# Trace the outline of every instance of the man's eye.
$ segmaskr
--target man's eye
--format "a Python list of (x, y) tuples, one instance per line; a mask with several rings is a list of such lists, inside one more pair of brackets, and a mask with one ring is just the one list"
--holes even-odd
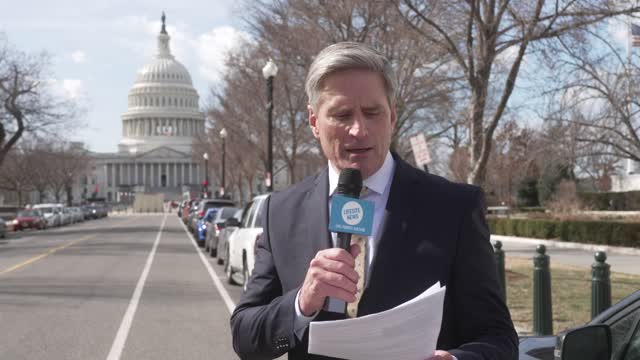
[(370, 117), (374, 117), (379, 115), (380, 113), (380, 111), (367, 111), (366, 113), (365, 111), (365, 116)]
[(351, 116), (351, 114), (347, 113), (341, 113), (334, 115), (334, 117), (339, 120), (348, 120)]

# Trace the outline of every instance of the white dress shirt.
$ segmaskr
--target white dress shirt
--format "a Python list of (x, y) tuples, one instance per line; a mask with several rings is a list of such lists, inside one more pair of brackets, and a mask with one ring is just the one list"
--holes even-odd
[[(368, 178), (363, 181), (363, 185), (369, 189), (367, 193), (360, 198), (374, 203), (374, 216), (372, 230), (372, 235), (368, 237), (367, 244), (367, 256), (366, 260), (367, 268), (367, 278), (375, 252), (381, 234), (379, 233), (388, 198), (394, 172), (395, 168), (395, 162), (389, 151), (380, 169)], [(315, 317), (317, 313), (308, 317), (303, 315), (300, 309), (298, 299), (300, 294), (299, 291), (295, 301), (296, 315), (294, 323), (294, 330), (298, 339), (301, 339), (305, 330), (309, 324)], [(331, 199), (337, 187), (339, 177), (339, 173), (329, 164), (329, 198)], [(344, 308), (344, 301), (329, 298), (328, 305), (328, 309), (339, 309)], [(331, 235), (334, 247), (336, 245), (336, 233), (332, 231)], [(329, 201), (329, 214), (331, 207), (331, 201)]]

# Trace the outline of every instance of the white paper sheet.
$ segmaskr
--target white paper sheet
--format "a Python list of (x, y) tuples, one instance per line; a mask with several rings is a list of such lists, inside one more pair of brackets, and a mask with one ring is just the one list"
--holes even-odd
[(410, 360), (423, 360), (433, 355), (436, 349), (436, 345), (441, 325), (444, 298), (446, 287), (441, 287), (439, 282), (416, 297), (390, 310), (357, 318), (335, 321), (311, 322), (310, 327), (308, 353), (354, 360), (375, 360), (379, 359)]

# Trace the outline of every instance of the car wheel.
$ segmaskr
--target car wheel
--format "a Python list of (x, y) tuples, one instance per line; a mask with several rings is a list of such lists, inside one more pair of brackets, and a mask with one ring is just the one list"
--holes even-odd
[[(225, 264), (228, 260), (226, 259), (222, 256), (218, 256), (217, 260), (217, 264), (220, 265), (221, 265)], [(216, 250), (217, 252), (217, 249)]]
[(235, 285), (237, 284), (235, 280), (233, 278), (234, 273), (232, 268), (231, 268), (229, 260), (230, 256), (228, 248), (226, 254), (225, 269), (224, 267), (227, 282), (230, 284)]

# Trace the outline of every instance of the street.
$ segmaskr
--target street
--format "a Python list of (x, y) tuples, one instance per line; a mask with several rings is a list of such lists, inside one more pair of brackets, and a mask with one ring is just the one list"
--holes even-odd
[[(0, 329), (3, 339), (0, 343), (0, 359), (207, 359), (238, 359), (232, 350), (229, 323), (230, 312), (241, 295), (242, 288), (225, 283), (222, 267), (195, 245), (175, 213), (152, 215), (113, 215), (107, 218), (55, 229), (14, 233), (7, 239), (0, 240)], [(553, 261), (587, 267), (594, 261), (591, 251), (548, 247)], [(633, 255), (610, 254), (613, 271), (637, 273)], [(504, 241), (504, 249), (508, 256), (533, 257), (535, 245)]]
[[(229, 309), (241, 295), (241, 287), (228, 285), (222, 279), (222, 267), (196, 247), (176, 215), (172, 213), (163, 215), (112, 216), (108, 218), (41, 232), (24, 232), (0, 241), (0, 359), (237, 359), (232, 349), (229, 325)], [(220, 293), (228, 293), (233, 303), (225, 302)]]
[[(552, 242), (551, 244), (547, 241), (547, 246), (546, 254), (550, 256), (550, 262), (586, 268), (590, 269), (592, 264), (595, 262), (594, 255), (596, 250), (589, 250), (578, 248), (567, 247), (567, 243), (559, 242)], [(506, 257), (510, 256), (530, 259), (533, 265), (533, 258), (536, 254), (536, 248), (539, 243), (543, 243), (545, 241), (533, 240), (518, 240), (517, 238), (492, 235), (492, 241), (498, 240), (502, 241)], [(611, 266), (610, 271), (636, 275), (640, 275), (640, 266), (638, 266), (638, 253), (622, 253), (607, 251), (607, 263)]]

